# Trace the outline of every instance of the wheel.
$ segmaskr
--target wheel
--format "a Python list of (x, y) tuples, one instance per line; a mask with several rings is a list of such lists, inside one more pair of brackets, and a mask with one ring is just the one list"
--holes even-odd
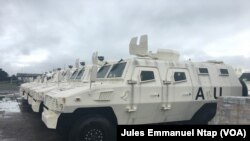
[(107, 120), (107, 119), (100, 116), (85, 116), (87, 117), (83, 117), (77, 121), (71, 129), (69, 136), (69, 141), (115, 141), (116, 134), (115, 125), (111, 124), (111, 122)]
[(43, 102), (41, 102), (39, 108), (39, 115), (42, 115), (43, 109)]

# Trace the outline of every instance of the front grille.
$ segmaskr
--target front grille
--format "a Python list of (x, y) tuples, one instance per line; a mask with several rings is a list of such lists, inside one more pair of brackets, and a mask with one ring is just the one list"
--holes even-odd
[(51, 97), (46, 95), (45, 98), (44, 105), (48, 108), (52, 109), (56, 109), (56, 103), (57, 105), (56, 100), (57, 99), (55, 99)]

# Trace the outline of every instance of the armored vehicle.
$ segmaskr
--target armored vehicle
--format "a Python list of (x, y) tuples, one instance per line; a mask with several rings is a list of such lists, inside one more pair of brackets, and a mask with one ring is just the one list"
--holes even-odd
[[(62, 91), (72, 89), (76, 87), (80, 87), (86, 84), (87, 83), (89, 83), (89, 80), (91, 65), (85, 65), (85, 62), (81, 62), (79, 63), (79, 61), (77, 58), (75, 67), (76, 67), (75, 71), (72, 73), (71, 72), (72, 69), (68, 69), (65, 73), (64, 77), (62, 78), (65, 80), (60, 83), (54, 84), (49, 86), (45, 86), (41, 88), (35, 90), (32, 95), (33, 100), (31, 106), (32, 104), (32, 110), (35, 112), (42, 112), (44, 94), (53, 90)], [(98, 56), (97, 52), (95, 52), (94, 51), (93, 56), (97, 61), (98, 67), (103, 64), (104, 58), (103, 56)], [(79, 65), (80, 64), (81, 64), (81, 66)]]
[(27, 95), (28, 99), (28, 103), (31, 104), (32, 104), (33, 99), (33, 95), (36, 90), (43, 89), (51, 86), (55, 84), (58, 84), (64, 80), (64, 70), (61, 70), (61, 68), (59, 68), (55, 71), (54, 72), (54, 73), (51, 78), (52, 79), (48, 80), (46, 74), (43, 79), (43, 83), (42, 83), (39, 85), (34, 85), (30, 87), (27, 89), (26, 90), (28, 97)]
[(44, 110), (42, 114), (42, 119), (48, 128), (53, 129), (57, 129), (64, 132), (68, 132), (70, 141), (88, 140), (109, 141), (115, 140), (116, 125), (147, 124), (186, 121), (191, 121), (191, 123), (198, 123), (202, 124), (206, 123), (213, 118), (216, 112), (216, 99), (221, 96), (237, 96), (242, 95), (242, 86), (231, 66), (227, 65), (220, 61), (195, 62), (189, 61), (179, 61), (179, 53), (171, 50), (161, 49), (154, 53), (148, 51), (147, 35), (143, 35), (140, 40), (139, 45), (137, 45), (137, 37), (131, 39), (129, 46), (130, 54), (136, 56), (128, 59), (122, 59), (116, 62), (107, 61), (98, 71), (94, 62), (90, 72), (90, 84), (63, 91), (51, 91), (44, 95)]
[(65, 79), (64, 81), (59, 83), (55, 83), (49, 86), (44, 86), (41, 88), (37, 89), (32, 92), (32, 96), (33, 101), (31, 103), (33, 112), (42, 112), (43, 102), (43, 98), (44, 94), (55, 89), (61, 90), (68, 89), (72, 87), (77, 87), (81, 85), (81, 82), (86, 81), (87, 77), (88, 79), (87, 73), (88, 75), (88, 67), (84, 66), (83, 68), (78, 68), (71, 74), (69, 78)]
[(66, 84), (70, 79), (72, 74), (74, 70), (75, 69), (71, 67), (73, 66), (68, 66), (70, 67), (64, 70), (59, 73), (57, 73), (58, 77), (57, 76), (58, 81), (54, 82), (48, 82), (43, 85), (40, 85), (31, 89), (30, 90), (29, 94), (28, 103), (32, 106), (32, 110), (35, 112), (41, 112), (42, 110), (41, 99), (43, 99), (42, 93), (49, 91)]
[(20, 95), (20, 96), (26, 100), (28, 100), (28, 92), (29, 88), (39, 85), (43, 84), (45, 81), (45, 75), (41, 75), (37, 77), (33, 82), (25, 83), (20, 86), (20, 91), (19, 89)]
[(73, 66), (69, 65), (69, 67), (63, 70), (60, 69), (62, 68), (57, 68), (59, 69), (52, 71), (54, 72), (49, 75), (47, 73), (44, 81), (45, 82), (40, 84), (34, 85), (32, 85), (32, 86), (28, 88), (27, 87), (25, 92), (28, 93), (28, 97), (30, 100), (28, 99), (30, 105), (31, 104), (32, 104), (33, 95), (37, 92), (35, 91), (44, 90), (49, 90), (54, 88), (52, 87), (58, 86), (62, 83), (64, 83), (68, 81), (70, 79), (72, 79), (72, 73), (75, 72), (73, 78), (78, 72), (79, 71), (74, 71), (79, 68), (79, 59), (76, 59), (76, 67), (78, 68), (73, 68)]

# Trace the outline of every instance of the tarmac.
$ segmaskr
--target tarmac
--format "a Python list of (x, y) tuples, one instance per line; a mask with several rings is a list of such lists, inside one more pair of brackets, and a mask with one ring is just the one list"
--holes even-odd
[[(8, 97), (9, 94), (5, 94), (8, 98), (3, 97), (3, 95), (1, 95), (0, 100), (0, 141), (66, 141), (66, 139), (64, 138), (54, 130), (48, 129), (42, 121), (41, 119), (41, 115), (34, 113), (28, 104), (24, 102), (21, 100), (17, 100), (14, 98)], [(15, 94), (18, 95), (18, 93)]]

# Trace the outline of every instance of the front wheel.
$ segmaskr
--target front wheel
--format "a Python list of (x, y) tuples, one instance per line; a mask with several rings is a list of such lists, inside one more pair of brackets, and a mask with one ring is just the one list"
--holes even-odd
[(105, 118), (98, 116), (88, 116), (80, 119), (75, 123), (70, 132), (69, 137), (69, 141), (115, 141), (115, 133), (116, 135), (115, 125), (113, 125), (110, 121)]

